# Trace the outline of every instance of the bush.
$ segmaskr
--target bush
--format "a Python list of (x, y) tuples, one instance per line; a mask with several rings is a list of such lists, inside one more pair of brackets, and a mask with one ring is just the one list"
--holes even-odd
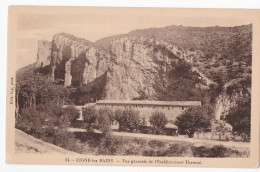
[(67, 120), (68, 121), (71, 123), (72, 122), (76, 120), (77, 120), (77, 117), (78, 119), (80, 114), (79, 110), (72, 106), (67, 106), (69, 107), (63, 108), (63, 114)]
[(151, 114), (149, 121), (151, 125), (152, 123), (155, 132), (158, 133), (160, 133), (160, 130), (163, 129), (168, 122), (168, 120), (166, 116), (163, 112), (156, 111), (152, 113), (152, 116)]
[(228, 114), (225, 118), (225, 122), (226, 120), (233, 128), (233, 132), (236, 132), (240, 134), (246, 134), (249, 136), (250, 136), (251, 124), (251, 101), (249, 98), (245, 100), (239, 102), (238, 105), (230, 109), (229, 113)]
[(182, 144), (171, 144), (168, 150), (167, 151), (168, 156), (181, 157), (182, 157), (188, 154), (189, 155), (190, 146)]
[(79, 115), (79, 111), (75, 108), (71, 106), (69, 107), (63, 108), (62, 106), (55, 104), (52, 102), (45, 104), (40, 104), (35, 108), (32, 106), (21, 108), (20, 117), (16, 119), (16, 127), (19, 128), (24, 131), (27, 132), (32, 128), (36, 130), (41, 129), (45, 127), (46, 128), (62, 127), (66, 127), (70, 126), (73, 121), (76, 121), (76, 119)]
[(26, 132), (27, 133), (32, 131), (30, 130), (34, 130), (41, 131), (44, 125), (48, 125), (49, 128), (52, 128), (57, 125), (56, 124), (57, 119), (56, 116), (49, 115), (49, 114), (44, 111), (39, 111), (36, 109), (32, 107), (26, 107), (28, 108), (23, 108), (21, 111), (21, 117), (17, 118), (16, 123), (16, 127)]
[(96, 125), (99, 130), (101, 130), (101, 131), (104, 136), (108, 136), (106, 135), (109, 134), (110, 130), (110, 119), (108, 114), (106, 113), (99, 113), (97, 117), (97, 123)]
[(68, 127), (71, 123), (71, 122), (77, 118), (79, 114), (78, 110), (73, 107), (63, 108), (60, 106), (52, 103), (48, 103), (46, 104), (40, 104), (35, 108), (32, 106), (26, 107), (21, 109), (20, 117), (16, 119), (16, 128), (20, 129), (25, 132), (39, 138), (42, 136), (49, 135), (55, 127)]
[(114, 118), (117, 122), (118, 121), (122, 118), (123, 114), (123, 110), (119, 109), (116, 109), (114, 113)]
[(162, 147), (165, 147), (165, 142), (154, 140), (152, 140), (148, 142), (148, 144), (151, 148), (155, 149), (153, 148), (160, 147), (158, 148)]
[(150, 126), (146, 126), (142, 125), (139, 127), (139, 132), (145, 134), (153, 134), (152, 128)]
[(186, 134), (190, 137), (194, 137), (193, 136), (196, 131), (206, 130), (205, 129), (209, 128), (210, 124), (210, 122), (209, 118), (205, 113), (202, 108), (198, 107), (194, 108), (191, 108), (186, 111), (182, 114), (176, 118), (175, 125), (178, 126), (179, 132), (182, 133)]
[(95, 108), (89, 107), (91, 108), (84, 108), (82, 109), (82, 113), (84, 117), (84, 121), (87, 129), (89, 132), (94, 128), (101, 130), (102, 133), (105, 137), (110, 131), (110, 127), (111, 121), (112, 121), (114, 117), (113, 118), (113, 113), (110, 109), (104, 108), (105, 109), (96, 110)]
[(229, 139), (226, 134), (229, 133), (233, 132), (232, 131), (232, 127), (224, 121), (222, 120), (213, 120), (211, 124), (211, 132), (214, 134), (218, 134), (219, 136), (219, 140), (226, 139), (224, 140), (229, 140)]
[(170, 144), (170, 145), (164, 142), (155, 141), (151, 141), (148, 143), (151, 148), (152, 149), (147, 149), (143, 151), (143, 156), (150, 156), (167, 157), (175, 157), (190, 156), (189, 152), (190, 148), (190, 146), (177, 143), (178, 144)]
[(100, 143), (98, 147), (98, 154), (105, 155), (123, 155), (126, 150), (125, 149), (125, 145), (127, 144), (127, 140), (126, 139), (122, 139), (111, 137), (104, 137), (106, 138), (102, 138)]
[(125, 109), (127, 110), (116, 110), (115, 113), (115, 119), (118, 121), (119, 125), (119, 131), (127, 131), (133, 132), (134, 130), (138, 130), (139, 127), (141, 123), (140, 114), (139, 116), (139, 111), (134, 110), (130, 109)]
[(46, 112), (48, 115), (53, 117), (56, 118), (55, 126), (61, 126), (65, 127), (70, 126), (72, 122), (76, 120), (79, 116), (79, 110), (72, 106), (69, 106), (64, 108), (60, 105), (58, 105), (52, 102), (44, 104), (40, 104), (36, 107), (37, 111), (42, 112)]
[(214, 147), (208, 148), (204, 146), (197, 147), (193, 147), (192, 152), (193, 150), (193, 156), (196, 157), (229, 157), (233, 156), (238, 157), (236, 156), (241, 156), (239, 152), (237, 150), (233, 150), (229, 148), (227, 148), (221, 145), (215, 145)]
[(73, 122), (72, 120), (71, 126), (75, 128), (79, 128), (86, 129), (87, 127), (85, 122), (83, 121), (78, 120), (74, 120)]
[(68, 147), (70, 147), (68, 143), (69, 143), (69, 140), (73, 139), (73, 135), (72, 133), (68, 133), (64, 131), (60, 130), (56, 130), (53, 135), (53, 144), (54, 144), (61, 147), (68, 149), (70, 148)]
[(100, 108), (98, 111), (98, 112), (100, 115), (104, 115), (108, 117), (111, 125), (115, 119), (115, 117), (113, 111), (109, 108)]
[(86, 126), (88, 131), (90, 132), (91, 128), (93, 127), (96, 122), (98, 114), (97, 110), (94, 108), (90, 107), (90, 109), (88, 106), (87, 108), (83, 108), (82, 111), (83, 119), (84, 117), (84, 122), (86, 122)]
[(56, 104), (54, 103), (56, 102), (50, 102), (46, 103), (42, 103), (37, 105), (36, 110), (40, 112), (46, 112), (48, 115), (53, 116), (57, 116), (59, 117), (63, 115), (63, 108), (60, 106)]
[(158, 150), (148, 149), (150, 150), (146, 150), (143, 152), (143, 156), (160, 157), (165, 157), (167, 154), (167, 152), (163, 150)]

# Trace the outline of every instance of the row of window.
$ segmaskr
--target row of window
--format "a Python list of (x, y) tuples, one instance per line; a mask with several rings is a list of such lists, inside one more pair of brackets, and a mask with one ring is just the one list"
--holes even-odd
[[(124, 105), (125, 110), (127, 108), (131, 109), (134, 108), (142, 108), (146, 107), (156, 109), (162, 108), (160, 109), (166, 109), (170, 110), (176, 108), (174, 109), (178, 108), (175, 106), (159, 106), (145, 105)], [(113, 109), (114, 105), (101, 104), (102, 107), (112, 107)], [(178, 107), (180, 108), (183, 110), (184, 110), (184, 109), (183, 105), (182, 107)], [(118, 106), (122, 106), (120, 105), (115, 105)]]

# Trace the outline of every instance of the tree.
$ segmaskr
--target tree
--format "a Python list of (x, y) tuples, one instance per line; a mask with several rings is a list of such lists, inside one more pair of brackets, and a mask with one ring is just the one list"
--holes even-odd
[(221, 138), (226, 136), (225, 135), (225, 134), (232, 131), (232, 127), (224, 121), (222, 120), (214, 120), (213, 122), (212, 120), (211, 129), (212, 127), (211, 131), (212, 133), (220, 135), (219, 136), (219, 140), (223, 139)]
[(121, 126), (119, 120), (120, 122), (123, 117), (123, 110), (119, 109), (116, 109), (114, 113), (114, 117), (117, 122), (119, 123), (119, 131), (123, 130), (121, 128)]
[(109, 120), (109, 123), (112, 124), (114, 123), (112, 122), (116, 119), (115, 118), (113, 111), (109, 108), (100, 108), (98, 111), (99, 114), (105, 116), (107, 116)]
[(119, 123), (119, 131), (129, 131), (131, 132), (138, 129), (141, 123), (141, 119), (138, 111), (131, 109), (127, 109), (122, 111), (120, 110), (116, 110), (115, 113), (115, 118)]
[(21, 110), (21, 117), (17, 119), (17, 123), (16, 126), (17, 128), (22, 130), (28, 133), (32, 130), (37, 130), (37, 131), (42, 129), (42, 125), (44, 124), (46, 119), (47, 119), (48, 114), (45, 112), (40, 112), (35, 109), (32, 107), (26, 107)]
[(104, 136), (108, 136), (107, 135), (110, 131), (110, 127), (112, 116), (113, 118), (113, 113), (110, 109), (106, 108), (104, 108), (97, 110), (94, 108), (92, 107), (82, 108), (82, 114), (84, 118), (84, 122), (86, 123), (86, 127), (89, 133), (93, 127), (94, 128), (100, 130)]
[(110, 132), (110, 121), (109, 114), (107, 113), (98, 113), (96, 124), (97, 129), (101, 130), (101, 131), (103, 135), (103, 136), (107, 136)]
[(150, 124), (152, 124), (154, 129), (154, 131), (159, 133), (161, 129), (163, 129), (168, 122), (168, 120), (166, 116), (163, 112), (158, 111), (154, 111), (156, 112), (153, 112), (149, 119)]
[(203, 108), (199, 107), (194, 107), (196, 108), (191, 108), (186, 111), (182, 114), (177, 117), (175, 123), (176, 127), (177, 125), (180, 133), (188, 134), (189, 138), (193, 137), (194, 133), (197, 131), (205, 130), (206, 129), (210, 126), (210, 122), (209, 115), (205, 114), (205, 110)]
[(237, 132), (241, 134), (246, 134), (249, 136), (250, 136), (251, 124), (251, 102), (250, 98), (247, 98), (247, 99), (240, 101), (235, 107), (231, 108), (228, 114), (225, 118), (225, 122), (226, 120), (233, 128), (233, 132)]
[(24, 108), (31, 106), (35, 108), (39, 105), (53, 103), (51, 104), (62, 105), (63, 101), (67, 94), (67, 89), (60, 85), (56, 85), (52, 83), (48, 77), (43, 75), (32, 72), (28, 74), (24, 74), (23, 78), (16, 82), (17, 92), (17, 100), (18, 98), (16, 105), (19, 109), (17, 109), (19, 115), (21, 111)]
[(64, 108), (63, 107), (63, 112), (66, 119), (66, 120), (70, 122), (70, 123), (74, 121), (79, 117), (80, 113), (78, 109), (77, 109), (73, 106), (69, 106)]
[(92, 107), (86, 107), (88, 108), (83, 108), (82, 110), (82, 114), (84, 119), (84, 123), (85, 121), (87, 125), (87, 129), (89, 133), (91, 129), (94, 125), (96, 123), (97, 117), (98, 114), (96, 109)]
[(171, 72), (170, 70), (170, 76), (172, 77), (176, 77), (189, 78), (193, 75), (190, 74), (193, 74), (191, 70), (191, 68), (192, 68), (190, 64), (189, 64), (183, 60), (179, 60), (178, 63), (174, 62), (173, 62), (172, 66), (174, 66), (174, 68)]

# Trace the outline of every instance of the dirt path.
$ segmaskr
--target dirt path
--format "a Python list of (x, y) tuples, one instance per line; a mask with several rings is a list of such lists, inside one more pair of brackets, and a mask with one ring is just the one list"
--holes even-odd
[[(122, 136), (140, 138), (151, 139), (158, 140), (177, 141), (182, 142), (186, 142), (193, 143), (197, 146), (208, 144), (206, 145), (222, 145), (228, 147), (239, 147), (248, 148), (250, 147), (250, 143), (246, 142), (241, 142), (227, 141), (223, 141), (204, 139), (186, 138), (178, 136), (174, 136), (156, 135), (146, 134), (136, 133), (118, 132), (113, 131), (113, 132), (110, 133), (115, 136)], [(86, 132), (86, 130), (84, 129), (70, 128), (69, 127), (67, 131), (72, 132)]]
[(200, 143), (202, 145), (206, 144), (211, 145), (221, 145), (229, 147), (240, 147), (249, 148), (250, 144), (251, 143), (245, 142), (244, 142), (222, 141), (215, 140), (203, 139), (188, 138), (172, 136), (158, 135), (143, 134), (137, 133), (116, 132), (112, 132), (112, 135), (119, 136), (124, 136), (140, 138), (152, 139), (161, 140), (175, 141), (184, 142), (194, 143), (198, 145), (199, 147)]

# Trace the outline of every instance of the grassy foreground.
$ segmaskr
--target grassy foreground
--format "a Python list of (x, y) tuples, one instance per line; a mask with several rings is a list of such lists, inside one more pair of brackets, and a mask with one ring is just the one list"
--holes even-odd
[(210, 146), (208, 145), (200, 145), (198, 146), (191, 143), (175, 141), (162, 141), (140, 138), (136, 138), (121, 136), (114, 136), (110, 135), (105, 137), (98, 133), (85, 133), (79, 132), (73, 133), (69, 133), (62, 130), (55, 130), (47, 134), (27, 133), (33, 135), (33, 136), (42, 140), (63, 148), (67, 150), (82, 154), (95, 155), (102, 155), (143, 156), (166, 157), (249, 157), (250, 155), (248, 148), (227, 148), (221, 145)]

